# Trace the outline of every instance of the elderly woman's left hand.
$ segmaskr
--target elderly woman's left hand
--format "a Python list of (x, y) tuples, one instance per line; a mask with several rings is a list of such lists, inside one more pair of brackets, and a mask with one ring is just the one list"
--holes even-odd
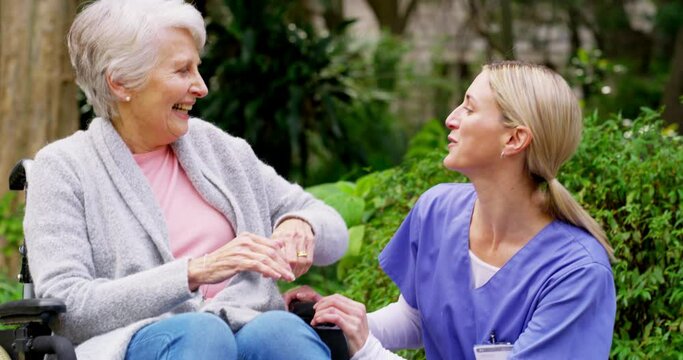
[(295, 276), (298, 277), (306, 273), (313, 263), (313, 258), (315, 247), (315, 238), (311, 226), (305, 221), (295, 218), (290, 218), (280, 223), (273, 231), (272, 238), (277, 239), (281, 239), (284, 243), (283, 251), (286, 259), (289, 263)]

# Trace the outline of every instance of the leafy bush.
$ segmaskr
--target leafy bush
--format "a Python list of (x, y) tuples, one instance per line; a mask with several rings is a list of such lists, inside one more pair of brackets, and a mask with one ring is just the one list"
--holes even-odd
[[(616, 359), (682, 358), (679, 350), (683, 348), (683, 188), (681, 137), (662, 135), (660, 113), (644, 108), (639, 117), (631, 123), (616, 116), (603, 121), (595, 114), (587, 117), (582, 144), (576, 154), (561, 171), (559, 179), (605, 228), (615, 249), (618, 260), (613, 265), (617, 294), (617, 316), (611, 356)], [(410, 157), (397, 168), (367, 175), (372, 181), (361, 180), (370, 185), (363, 194), (366, 217), (364, 240), (352, 268), (342, 280), (344, 294), (366, 304), (371, 311), (396, 300), (399, 291), (378, 266), (377, 257), (421, 193), (437, 183), (466, 180), (461, 176), (444, 170), (441, 164), (445, 151), (439, 150), (420, 157)], [(422, 351), (403, 352), (407, 358), (424, 359)]]
[[(647, 72), (638, 71), (638, 61), (631, 59), (607, 59), (599, 49), (588, 50), (580, 48), (572, 59), (565, 74), (568, 81), (576, 87), (581, 89), (581, 95), (585, 108), (596, 109), (601, 113), (619, 113), (628, 118), (634, 118), (638, 116), (642, 106), (655, 108), (661, 105), (662, 93), (669, 76), (669, 61), (656, 61), (650, 64)], [(631, 101), (638, 98), (637, 102)]]
[(0, 245), (2, 248), (2, 255), (6, 263), (11, 261), (16, 255), (17, 250), (23, 238), (23, 230), (22, 226), (23, 212), (23, 205), (20, 204), (15, 193), (6, 193), (0, 200)]
[(583, 144), (574, 160), (565, 168), (562, 181), (603, 225), (608, 233), (618, 259), (613, 265), (617, 290), (617, 316), (612, 354), (615, 359), (648, 358), (681, 358), (680, 350), (683, 346), (683, 222), (683, 175), (680, 170), (683, 157), (681, 137), (662, 136), (660, 114), (648, 109), (643, 109), (640, 115), (632, 124), (617, 117), (601, 123), (596, 115), (589, 117), (590, 126), (586, 132)]
[(419, 158), (433, 153), (435, 149), (445, 149), (447, 144), (447, 139), (448, 131), (443, 122), (435, 119), (433, 119), (425, 123), (420, 131), (413, 136), (410, 140), (408, 149), (405, 155), (405, 158)]
[(316, 32), (310, 24), (295, 17), (295, 3), (269, 0), (240, 1), (223, 0), (226, 13), (207, 19), (208, 42), (201, 69), (210, 89), (209, 95), (197, 104), (200, 116), (233, 134), (247, 140), (262, 159), (273, 165), (280, 174), (301, 183), (313, 184), (361, 174), (364, 167), (385, 168), (399, 163), (404, 141), (389, 107), (391, 97), (390, 90), (378, 88), (375, 65), (378, 59), (394, 59), (396, 52), (383, 51), (387, 46), (375, 48), (352, 48), (350, 41), (343, 35), (346, 23), (331, 33)]
[(8, 275), (4, 273), (0, 273), (0, 304), (3, 303), (16, 300), (21, 299), (22, 295), (22, 287), (20, 283), (15, 280), (11, 279)]
[[(7, 302), (21, 299), (22, 295), (22, 286), (17, 281), (13, 280), (4, 272), (0, 272), (0, 305)], [(16, 327), (15, 325), (0, 325), (0, 330), (12, 329)]]
[[(11, 264), (16, 263), (17, 255), (17, 250), (23, 238), (22, 220), (23, 216), (23, 209), (17, 202), (16, 194), (12, 193), (8, 193), (0, 199), (0, 245), (2, 252), (3, 259), (5, 264)], [(11, 276), (17, 269), (2, 269), (0, 272), (0, 303), (21, 298), (21, 287)]]

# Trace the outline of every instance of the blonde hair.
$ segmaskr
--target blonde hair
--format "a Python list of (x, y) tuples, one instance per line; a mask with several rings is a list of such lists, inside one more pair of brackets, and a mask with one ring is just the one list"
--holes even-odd
[[(584, 229), (597, 239), (607, 252), (610, 258), (614, 259), (613, 250), (603, 229), (573, 197), (569, 192), (556, 178), (561, 165), (573, 155), (580, 143), (582, 127), (582, 113), (575, 95), (565, 80), (555, 72), (541, 65), (512, 61), (507, 61), (484, 65), (497, 103), (502, 111), (505, 125), (511, 127), (524, 126), (529, 128), (533, 137), (526, 154), (526, 167), (531, 177), (538, 181), (539, 190), (545, 192), (547, 212), (554, 218), (568, 222)], [(543, 182), (547, 182), (547, 190), (541, 186)]]
[(206, 34), (203, 17), (193, 6), (181, 0), (97, 0), (88, 3), (76, 17), (70, 29), (67, 40), (71, 63), (76, 73), (76, 82), (86, 95), (96, 114), (101, 117), (109, 119), (116, 115), (115, 103), (116, 99), (107, 82), (107, 76), (131, 89), (138, 89), (145, 84), (149, 73), (158, 61), (159, 33), (165, 28), (178, 28), (188, 30), (192, 36), (198, 51), (203, 49), (206, 39)]

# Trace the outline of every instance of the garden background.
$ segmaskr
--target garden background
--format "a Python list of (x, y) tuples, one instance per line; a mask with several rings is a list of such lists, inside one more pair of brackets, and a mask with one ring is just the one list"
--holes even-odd
[[(557, 177), (605, 228), (616, 251), (613, 266), (618, 294), (617, 319), (611, 357), (615, 359), (683, 359), (683, 140), (679, 134), (683, 121), (683, 3), (679, 0), (535, 0), (207, 0), (194, 2), (207, 21), (208, 40), (200, 70), (211, 92), (192, 112), (249, 141), (259, 156), (291, 180), (299, 183), (340, 211), (350, 229), (351, 245), (346, 256), (334, 266), (314, 269), (296, 282), (311, 285), (323, 293), (340, 292), (365, 303), (372, 310), (396, 299), (398, 291), (377, 266), (376, 257), (420, 194), (436, 183), (466, 180), (441, 168), (446, 142), (443, 119), (457, 103), (483, 63), (496, 59), (519, 59), (547, 64), (565, 76), (575, 89), (585, 112), (585, 129), (581, 148)], [(0, 243), (0, 302), (19, 297), (20, 289), (13, 279), (18, 268), (16, 252), (21, 240), (22, 196), (6, 192), (8, 170), (19, 158), (30, 157), (45, 144), (86, 126), (93, 113), (75, 86), (66, 53), (65, 35), (81, 0), (1, 1), (0, 6)], [(409, 358), (424, 359), (420, 351), (402, 352)]]

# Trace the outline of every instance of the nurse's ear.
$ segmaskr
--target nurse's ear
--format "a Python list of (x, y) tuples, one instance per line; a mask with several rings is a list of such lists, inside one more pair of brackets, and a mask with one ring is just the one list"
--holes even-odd
[(506, 141), (500, 157), (507, 156), (512, 156), (524, 152), (528, 147), (531, 143), (533, 139), (533, 135), (528, 127), (520, 125), (510, 129), (506, 135)]

